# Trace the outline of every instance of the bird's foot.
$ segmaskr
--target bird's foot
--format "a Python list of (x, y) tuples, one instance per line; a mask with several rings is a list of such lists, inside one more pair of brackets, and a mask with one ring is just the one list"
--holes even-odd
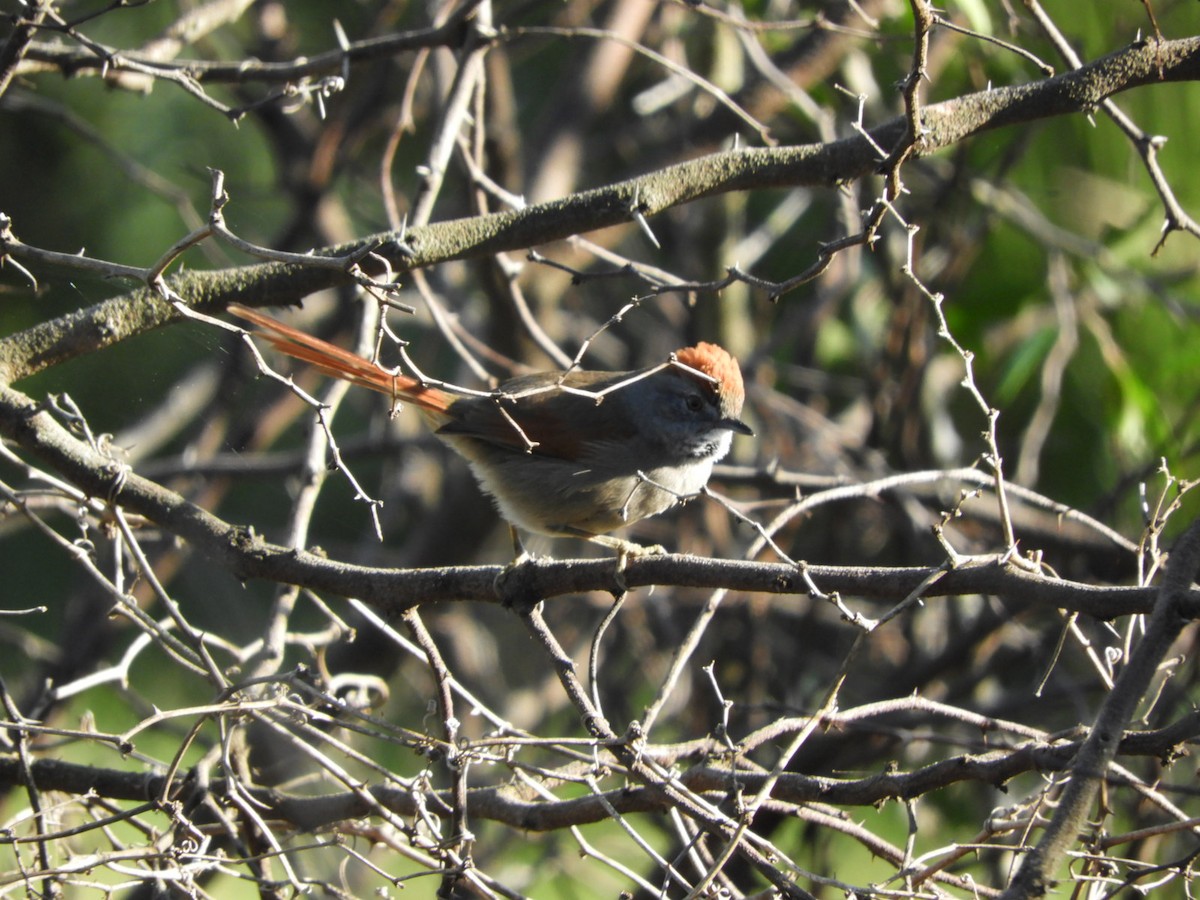
[(666, 555), (668, 551), (661, 545), (644, 545), (607, 535), (596, 535), (588, 537), (590, 541), (617, 551), (614, 579), (617, 589), (617, 593), (624, 593), (629, 589), (624, 576), (629, 559), (644, 556)]
[(515, 528), (511, 528), (515, 558), (498, 573), (493, 580), (493, 591), (505, 606), (521, 609), (530, 608), (542, 599), (536, 596), (532, 590), (527, 575), (526, 565), (536, 559), (535, 555), (525, 549)]

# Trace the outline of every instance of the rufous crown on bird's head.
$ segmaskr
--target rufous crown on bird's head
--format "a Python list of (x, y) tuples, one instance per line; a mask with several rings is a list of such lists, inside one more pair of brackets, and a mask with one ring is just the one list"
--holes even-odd
[(732, 414), (736, 415), (741, 410), (744, 400), (744, 386), (739, 364), (728, 352), (718, 345), (706, 342), (701, 342), (694, 346), (679, 350), (674, 355), (675, 360), (712, 378), (714, 387), (723, 403), (731, 407)]

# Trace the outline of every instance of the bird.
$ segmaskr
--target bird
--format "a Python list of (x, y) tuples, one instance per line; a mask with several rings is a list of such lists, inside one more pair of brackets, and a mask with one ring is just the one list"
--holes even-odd
[(706, 486), (715, 463), (728, 454), (734, 434), (753, 436), (754, 431), (740, 419), (744, 401), (744, 384), (738, 361), (719, 345), (703, 342), (673, 352), (666, 363), (632, 371), (592, 371), (579, 369), (517, 376), (488, 393), (459, 395), (382, 366), (247, 307), (232, 303), (227, 311), (255, 325), (256, 333), (279, 351), (326, 374), (419, 407), (437, 437), (465, 459), (482, 491), (492, 498), (501, 516), (510, 524), (519, 559), (526, 556), (517, 532), (584, 539), (617, 550), (620, 557), (665, 551), (612, 536), (610, 532), (662, 512), (699, 493)]

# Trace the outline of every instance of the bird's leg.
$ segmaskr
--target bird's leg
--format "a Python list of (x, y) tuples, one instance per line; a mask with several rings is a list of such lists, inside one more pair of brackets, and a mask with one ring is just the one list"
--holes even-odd
[(532, 558), (532, 554), (530, 554), (524, 546), (518, 530), (515, 525), (510, 525), (510, 536), (512, 541), (514, 553), (514, 559), (508, 568), (511, 568), (521, 564)]
[(493, 581), (493, 589), (497, 596), (507, 603), (511, 602), (512, 587), (510, 583), (510, 575), (521, 566), (534, 558), (525, 548), (516, 527), (510, 524), (510, 535), (513, 545), (514, 559), (499, 572)]

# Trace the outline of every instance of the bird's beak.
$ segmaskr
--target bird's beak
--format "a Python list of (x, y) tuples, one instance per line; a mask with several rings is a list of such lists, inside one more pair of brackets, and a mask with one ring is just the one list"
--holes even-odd
[(721, 428), (748, 436), (754, 436), (755, 432), (746, 424), (739, 419), (733, 418), (724, 418), (718, 423)]

